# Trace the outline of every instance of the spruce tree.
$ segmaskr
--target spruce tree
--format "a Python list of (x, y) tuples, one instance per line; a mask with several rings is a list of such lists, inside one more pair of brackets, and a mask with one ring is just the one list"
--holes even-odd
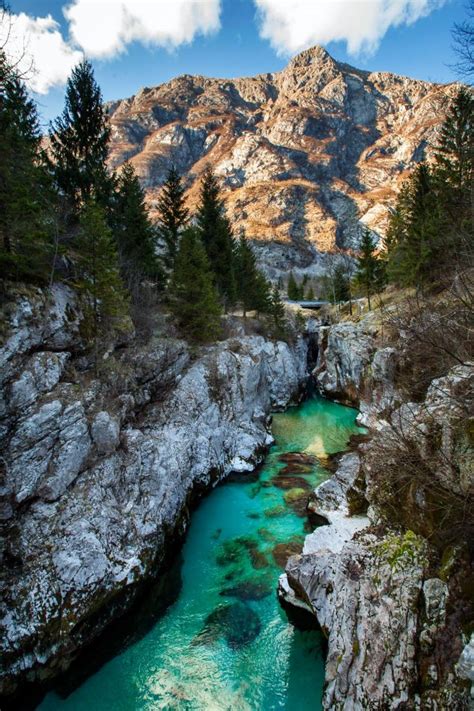
[(181, 331), (189, 340), (199, 343), (203, 343), (216, 340), (221, 335), (220, 318), (220, 308), (218, 294), (213, 283), (213, 277), (207, 256), (198, 231), (194, 228), (187, 228), (182, 234), (169, 287), (170, 301), (171, 310)]
[(305, 297), (307, 301), (312, 301), (315, 299), (314, 290), (312, 286), (313, 285), (310, 285), (306, 294), (306, 297)]
[(455, 192), (459, 200), (471, 193), (473, 179), (474, 155), (474, 98), (471, 91), (462, 86), (450, 107), (440, 131), (439, 143), (437, 147), (436, 160), (438, 175), (445, 184)]
[(371, 309), (371, 295), (375, 293), (380, 284), (380, 271), (377, 258), (375, 255), (376, 244), (369, 230), (365, 227), (360, 244), (360, 255), (357, 261), (357, 270), (355, 278), (357, 283), (362, 287), (368, 300), (368, 308)]
[(279, 290), (277, 286), (278, 285), (274, 285), (271, 291), (270, 301), (271, 309), (271, 313), (275, 326), (280, 334), (284, 330), (285, 320), (285, 308), (280, 296)]
[(299, 301), (299, 288), (296, 281), (292, 271), (290, 271), (288, 283), (287, 287), (287, 291), (288, 299), (292, 301)]
[(50, 277), (53, 253), (52, 236), (52, 216), (54, 208), (54, 196), (46, 165), (46, 159), (40, 145), (41, 137), (36, 106), (29, 97), (24, 85), (8, 62), (4, 54), (0, 50), (0, 272), (3, 277), (43, 283)]
[(474, 229), (474, 98), (471, 90), (463, 87), (458, 92), (447, 114), (446, 119), (441, 129), (433, 175), (433, 180), (437, 194), (437, 202), (442, 212), (440, 230), (443, 234), (443, 256), (445, 263), (459, 260), (459, 252), (465, 253), (472, 251), (472, 236)]
[(388, 269), (391, 280), (403, 286), (414, 286), (421, 288), (436, 281), (443, 268), (443, 252), (447, 246), (443, 243), (440, 226), (440, 204), (435, 188), (432, 173), (427, 165), (423, 163), (418, 166), (400, 193), (395, 210), (390, 220), (387, 236)]
[(94, 201), (89, 201), (82, 207), (79, 224), (80, 228), (77, 243), (77, 261), (78, 275), (77, 286), (89, 302), (90, 308), (87, 320), (88, 331), (87, 335), (92, 339), (97, 357), (99, 338), (112, 329), (121, 327), (128, 312), (128, 301), (120, 275), (118, 256), (112, 233), (107, 223), (104, 209)]
[(235, 258), (237, 299), (242, 306), (244, 318), (247, 311), (254, 309), (258, 311), (264, 311), (268, 300), (268, 287), (263, 276), (258, 269), (254, 252), (243, 234), (242, 234), (237, 245)]
[(149, 219), (145, 201), (145, 196), (133, 167), (130, 163), (125, 163), (117, 183), (117, 188), (113, 208), (113, 217), (114, 235), (117, 241), (121, 271), (125, 283), (133, 296), (139, 287), (142, 280), (147, 279), (157, 284), (162, 284), (163, 276), (156, 253), (156, 246), (157, 236), (156, 231)]
[(350, 285), (348, 276), (344, 265), (340, 262), (335, 265), (333, 275), (333, 288), (334, 300), (337, 302), (344, 302), (350, 300)]
[(202, 180), (200, 198), (196, 219), (198, 231), (207, 254), (210, 266), (214, 276), (216, 286), (224, 304), (225, 310), (234, 304), (236, 299), (235, 264), (235, 246), (231, 228), (225, 213), (224, 205), (220, 195), (217, 181), (211, 169), (207, 167)]
[(270, 282), (266, 279), (263, 273), (259, 270), (257, 270), (256, 279), (255, 297), (254, 308), (259, 313), (272, 313), (272, 299), (271, 292), (272, 290)]
[(172, 269), (179, 245), (179, 236), (186, 225), (188, 221), (188, 210), (185, 205), (184, 192), (184, 188), (179, 174), (173, 165), (169, 171), (166, 181), (162, 187), (158, 201), (159, 227), (159, 233), (165, 245), (164, 263), (167, 269)]
[(77, 212), (86, 201), (92, 198), (104, 207), (108, 206), (111, 196), (113, 182), (108, 173), (106, 164), (110, 131), (100, 89), (94, 78), (92, 65), (85, 60), (74, 68), (67, 83), (65, 105), (62, 115), (53, 122), (50, 129), (51, 147), (55, 179), (59, 189), (66, 197)]

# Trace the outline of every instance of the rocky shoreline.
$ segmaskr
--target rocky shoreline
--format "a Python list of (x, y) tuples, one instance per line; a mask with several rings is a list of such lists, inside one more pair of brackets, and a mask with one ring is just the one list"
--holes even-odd
[(3, 398), (1, 416), (4, 467), (1, 490), (2, 542), (2, 651), (1, 693), (7, 696), (26, 683), (46, 683), (66, 670), (82, 649), (96, 639), (112, 620), (127, 610), (145, 582), (159, 576), (168, 548), (185, 532), (192, 503), (232, 471), (252, 470), (261, 460), (271, 441), (269, 412), (285, 408), (300, 397), (307, 379), (307, 343), (299, 337), (293, 346), (255, 336), (239, 336), (193, 353), (183, 341), (156, 338), (144, 347), (127, 340), (111, 348), (98, 375), (90, 369), (80, 331), (81, 311), (73, 293), (63, 286), (46, 291), (32, 289), (18, 294), (5, 306), (4, 321), (7, 325), (0, 354)]
[[(283, 606), (307, 622), (311, 614), (328, 639), (323, 708), (359, 711), (367, 709), (468, 709), (473, 697), (468, 688), (474, 681), (474, 637), (464, 633), (455, 612), (462, 606), (454, 574), (446, 570), (427, 538), (396, 521), (388, 521), (376, 474), (381, 444), (389, 442), (400, 422), (417, 448), (419, 455), (434, 461), (434, 470), (444, 486), (461, 495), (472, 489), (472, 472), (462, 459), (459, 446), (466, 417), (459, 403), (472, 406), (474, 372), (471, 366), (456, 366), (445, 377), (431, 383), (423, 403), (405, 403), (395, 384), (397, 350), (381, 342), (376, 324), (370, 314), (357, 323), (344, 322), (320, 328), (318, 360), (313, 374), (322, 395), (360, 407), (359, 422), (370, 428), (368, 441), (341, 458), (336, 473), (315, 490), (308, 508), (328, 522), (306, 537), (303, 552), (289, 560), (278, 591)], [(420, 509), (410, 513), (423, 518), (422, 491), (413, 493)], [(439, 443), (433, 452), (430, 448), (433, 439)], [(404, 507), (404, 500), (399, 496), (398, 506)]]

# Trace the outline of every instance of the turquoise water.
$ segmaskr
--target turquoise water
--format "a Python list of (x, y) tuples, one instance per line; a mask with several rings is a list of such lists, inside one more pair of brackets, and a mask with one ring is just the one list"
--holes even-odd
[(129, 711), (153, 709), (215, 711), (238, 711), (284, 709), (291, 711), (314, 711), (320, 708), (324, 668), (321, 636), (315, 631), (300, 632), (289, 624), (277, 601), (275, 590), (286, 556), (300, 548), (309, 524), (303, 510), (309, 490), (328, 475), (318, 462), (307, 472), (273, 478), (286, 465), (277, 458), (284, 452), (301, 451), (321, 458), (344, 449), (351, 434), (361, 430), (355, 426), (356, 411), (321, 399), (310, 399), (300, 406), (274, 416), (273, 433), (276, 441), (257, 477), (222, 484), (203, 500), (193, 515), (183, 552), (182, 588), (179, 597), (144, 637), (107, 663), (65, 699), (51, 692), (38, 708), (44, 711)]

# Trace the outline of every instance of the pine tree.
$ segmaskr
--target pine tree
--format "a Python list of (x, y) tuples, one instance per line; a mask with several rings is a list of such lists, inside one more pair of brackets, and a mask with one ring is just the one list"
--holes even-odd
[(426, 164), (422, 163), (416, 169), (400, 193), (395, 210), (390, 220), (387, 236), (387, 249), (389, 260), (388, 269), (391, 280), (403, 286), (416, 286), (420, 288), (433, 283), (443, 266), (443, 251), (446, 246), (442, 243), (440, 224), (440, 204), (435, 189), (432, 173)]
[(117, 190), (113, 206), (113, 215), (114, 235), (117, 241), (122, 276), (133, 297), (143, 279), (148, 279), (156, 284), (162, 283), (163, 275), (156, 253), (156, 244), (157, 238), (156, 231), (149, 219), (145, 201), (145, 196), (133, 167), (130, 163), (126, 163), (121, 172), (117, 185)]
[(201, 187), (200, 202), (197, 213), (197, 227), (208, 257), (218, 291), (223, 301), (226, 310), (235, 303), (236, 297), (235, 268), (235, 246), (231, 228), (225, 213), (223, 202), (220, 197), (218, 183), (210, 168), (207, 168), (204, 174)]
[(271, 284), (260, 270), (257, 270), (256, 279), (255, 297), (254, 308), (258, 313), (267, 314), (272, 313), (272, 305)]
[(51, 125), (50, 134), (55, 179), (60, 190), (66, 197), (77, 212), (88, 199), (93, 198), (104, 207), (108, 206), (111, 196), (113, 182), (107, 171), (106, 164), (110, 131), (100, 89), (94, 78), (92, 65), (85, 60), (74, 68), (67, 84), (65, 106), (62, 115)]
[(472, 189), (474, 157), (474, 98), (471, 91), (462, 86), (451, 105), (441, 129), (439, 142), (436, 155), (437, 170), (440, 178), (448, 186), (460, 197), (464, 197)]
[(440, 229), (443, 234), (443, 256), (445, 263), (457, 260), (460, 250), (464, 252), (472, 250), (472, 236), (474, 229), (474, 98), (471, 90), (463, 87), (459, 91), (450, 108), (440, 132), (440, 137), (433, 174), (433, 181), (437, 194), (437, 202), (442, 212)]
[(368, 300), (368, 308), (371, 309), (371, 295), (375, 293), (380, 286), (380, 268), (375, 253), (376, 244), (369, 230), (365, 227), (360, 244), (360, 255), (357, 261), (357, 270), (355, 278), (357, 283), (363, 287), (366, 296)]
[(271, 314), (273, 318), (275, 326), (280, 333), (284, 330), (285, 320), (285, 308), (280, 296), (279, 290), (277, 286), (278, 285), (274, 285), (271, 291), (270, 303), (271, 305)]
[(50, 277), (53, 256), (51, 227), (54, 204), (54, 195), (46, 166), (46, 160), (40, 144), (41, 136), (36, 106), (29, 97), (24, 85), (7, 61), (5, 56), (0, 50), (0, 273), (9, 279), (43, 282)]
[(269, 292), (268, 286), (265, 279), (258, 269), (254, 252), (243, 234), (242, 234), (239, 240), (236, 250), (235, 262), (236, 268), (236, 286), (237, 300), (241, 303), (244, 317), (247, 311), (253, 309), (264, 312), (268, 304)]
[(307, 301), (313, 301), (315, 298), (314, 291), (312, 285), (310, 285), (306, 294), (306, 297), (305, 297)]
[(287, 288), (288, 299), (292, 301), (299, 301), (299, 289), (296, 281), (292, 271), (290, 271)]
[(215, 340), (221, 335), (220, 318), (220, 310), (218, 294), (213, 284), (213, 277), (207, 256), (198, 232), (195, 228), (187, 228), (182, 234), (169, 287), (171, 309), (176, 319), (178, 326), (186, 337), (195, 342), (202, 343)]
[(87, 325), (89, 335), (94, 344), (97, 359), (99, 337), (114, 328), (120, 328), (123, 324), (124, 318), (128, 313), (128, 301), (120, 275), (118, 257), (111, 231), (107, 224), (104, 209), (92, 200), (83, 205), (80, 216), (80, 230), (77, 242), (77, 262), (78, 274), (77, 287), (83, 292), (90, 303), (90, 311)]
[(349, 300), (350, 296), (350, 285), (348, 276), (344, 265), (340, 261), (334, 266), (333, 279), (333, 291), (335, 302), (344, 302)]
[(180, 176), (174, 166), (169, 170), (167, 178), (161, 190), (158, 202), (159, 226), (159, 233), (164, 242), (166, 250), (164, 257), (164, 263), (167, 269), (172, 269), (179, 245), (179, 236), (186, 225), (188, 221), (188, 210), (185, 205), (184, 190)]

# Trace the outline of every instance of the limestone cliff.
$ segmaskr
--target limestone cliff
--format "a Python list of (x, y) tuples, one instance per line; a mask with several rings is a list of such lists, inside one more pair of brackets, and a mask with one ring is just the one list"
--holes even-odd
[(1, 518), (3, 525), (1, 627), (1, 693), (11, 693), (19, 683), (49, 679), (68, 666), (81, 648), (96, 637), (108, 622), (127, 608), (142, 582), (158, 574), (168, 546), (186, 529), (190, 503), (233, 470), (253, 469), (270, 443), (269, 411), (285, 407), (299, 396), (306, 377), (306, 344), (300, 339), (293, 347), (257, 336), (234, 338), (194, 352), (183, 341), (157, 337), (144, 347), (131, 341), (111, 350), (96, 372), (90, 368), (81, 332), (81, 308), (73, 292), (61, 285), (48, 290), (19, 288), (2, 310), (3, 329), (0, 353), (2, 398), (0, 417), (2, 449)]
[(236, 228), (244, 228), (248, 237), (254, 240), (262, 262), (273, 275), (287, 271), (291, 266), (316, 272), (323, 266), (318, 254), (338, 246), (349, 247), (357, 241), (362, 222), (382, 235), (397, 188), (414, 164), (429, 155), (439, 126), (457, 86), (434, 84), (382, 72), (366, 72), (336, 61), (322, 48), (317, 46), (298, 55), (280, 72), (230, 80), (184, 75), (157, 87), (143, 88), (136, 96), (109, 104), (112, 130), (111, 165), (117, 167), (130, 158), (144, 185), (152, 211), (169, 166), (173, 163), (185, 176), (190, 207), (196, 204), (199, 178), (206, 164), (210, 164), (222, 182), (227, 208)]

